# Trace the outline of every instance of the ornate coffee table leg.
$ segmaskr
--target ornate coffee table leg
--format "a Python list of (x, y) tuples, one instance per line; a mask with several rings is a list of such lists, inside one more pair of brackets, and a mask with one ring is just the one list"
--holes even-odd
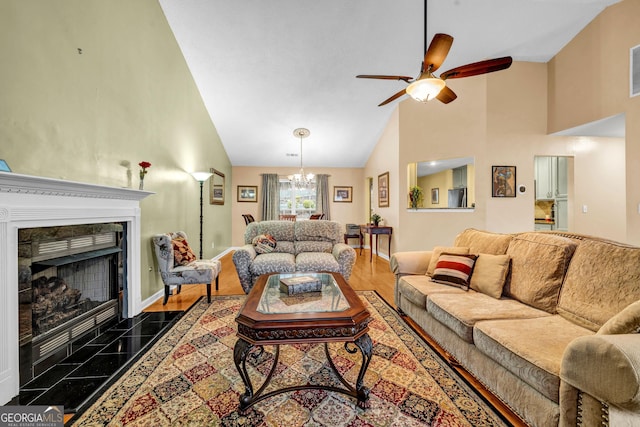
[(253, 395), (253, 387), (246, 368), (246, 358), (254, 346), (241, 338), (236, 343), (234, 347), (234, 363), (245, 385), (245, 393), (240, 398), (240, 410), (244, 410), (246, 408), (252, 403)]
[(362, 408), (366, 408), (369, 397), (369, 389), (364, 386), (364, 377), (372, 356), (372, 342), (368, 334), (366, 333), (354, 341), (356, 345), (360, 350), (363, 358), (362, 363), (356, 383), (356, 387), (358, 406)]

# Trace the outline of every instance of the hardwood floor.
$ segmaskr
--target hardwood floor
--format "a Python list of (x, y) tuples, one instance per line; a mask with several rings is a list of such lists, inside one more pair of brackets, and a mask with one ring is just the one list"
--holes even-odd
[[(370, 263), (368, 250), (363, 250), (362, 256), (358, 255), (349, 283), (356, 290), (376, 290), (387, 302), (393, 306), (394, 278), (389, 266), (389, 262), (382, 258), (376, 257)], [(166, 305), (162, 306), (162, 297), (144, 310), (146, 311), (163, 311), (186, 310), (199, 298), (206, 295), (206, 285), (184, 285), (179, 295), (171, 295)], [(232, 259), (232, 254), (227, 254), (220, 259), (222, 263), (222, 270), (219, 277), (219, 291), (214, 291), (216, 286), (212, 285), (212, 296), (219, 295), (240, 295), (244, 293), (240, 284)]]
[[(354, 290), (374, 290), (395, 309), (394, 296), (394, 278), (387, 260), (374, 256), (370, 263), (369, 258), (369, 251), (365, 249), (357, 258), (349, 283)], [(406, 322), (437, 352), (446, 360), (450, 361), (453, 369), (469, 384), (512, 425), (526, 427), (525, 423), (497, 398), (479, 383), (474, 377), (461, 367), (434, 341), (427, 335), (410, 319), (404, 316)], [(162, 306), (162, 297), (144, 311), (163, 311), (186, 310), (202, 296), (206, 296), (206, 287), (202, 285), (184, 285), (180, 294), (171, 296), (167, 304)], [(212, 297), (216, 295), (241, 295), (243, 292), (230, 253), (221, 258), (222, 268), (219, 279), (219, 291), (214, 291), (216, 286), (212, 285)]]

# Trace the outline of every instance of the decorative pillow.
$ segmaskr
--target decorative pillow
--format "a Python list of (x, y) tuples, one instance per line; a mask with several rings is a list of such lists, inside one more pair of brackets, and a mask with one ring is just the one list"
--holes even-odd
[(597, 334), (605, 334), (609, 335), (618, 334), (625, 334), (640, 333), (640, 301), (636, 301), (608, 320), (597, 332)]
[(444, 253), (454, 254), (465, 255), (469, 253), (469, 247), (448, 247), (436, 246), (432, 251), (432, 255), (430, 261), (426, 274), (432, 277), (434, 273), (435, 268), (441, 254)]
[(469, 279), (472, 274), (476, 258), (476, 255), (463, 255), (443, 253), (439, 257), (431, 280), (438, 283), (455, 286), (468, 290), (469, 286)]
[(252, 242), (254, 246), (257, 253), (261, 254), (273, 252), (276, 247), (277, 243), (275, 239), (272, 235), (268, 234), (262, 234), (255, 237)]
[(190, 247), (186, 239), (182, 237), (177, 237), (172, 240), (172, 244), (174, 256), (174, 267), (177, 266), (186, 265), (196, 260), (196, 256)]
[(476, 260), (472, 275), (470, 281), (470, 288), (474, 290), (482, 293), (497, 299), (501, 297), (503, 289), (507, 276), (510, 264), (510, 255), (479, 254)]

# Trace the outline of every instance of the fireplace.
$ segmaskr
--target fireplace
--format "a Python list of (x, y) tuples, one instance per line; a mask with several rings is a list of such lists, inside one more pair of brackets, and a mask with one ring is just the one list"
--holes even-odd
[(122, 243), (126, 238), (126, 224), (117, 223), (77, 225), (20, 229), (18, 235), (19, 336), (20, 352), (20, 387), (74, 351), (73, 343), (111, 320), (119, 319), (121, 311), (119, 296), (123, 285), (122, 274), (126, 257), (123, 257)]
[[(17, 174), (8, 172), (0, 172), (0, 322), (3, 326), (0, 330), (0, 403), (4, 405), (19, 393), (21, 345), (31, 339), (31, 371), (37, 371), (39, 362), (51, 357), (56, 338), (61, 341), (70, 340), (111, 316), (133, 317), (142, 311), (140, 257), (141, 223), (140, 201), (153, 193), (125, 188), (119, 188)], [(71, 323), (58, 321), (43, 315), (35, 322), (31, 319), (31, 333), (27, 332), (29, 322), (23, 319), (21, 328), (19, 303), (27, 304), (30, 293), (33, 306), (33, 288), (25, 290), (35, 282), (37, 294), (55, 291), (61, 293), (71, 288), (61, 299), (63, 311), (71, 310), (71, 299), (83, 306), (83, 313), (75, 312)], [(77, 287), (80, 270), (115, 272), (117, 278), (108, 291)], [(63, 230), (61, 238), (45, 239), (47, 243), (34, 255), (32, 245), (30, 255), (21, 240), (23, 236), (37, 229), (51, 229), (53, 226)], [(113, 229), (107, 233), (81, 233), (77, 230), (90, 228), (97, 225)], [(73, 233), (75, 238), (70, 240), (66, 226), (80, 226)], [(72, 260), (84, 257), (85, 267)], [(60, 254), (55, 251), (66, 244), (66, 253)], [(91, 239), (91, 249), (86, 252), (83, 247)], [(95, 259), (104, 256), (102, 262)], [(46, 303), (40, 310), (46, 311)], [(27, 257), (30, 261), (26, 269)]]

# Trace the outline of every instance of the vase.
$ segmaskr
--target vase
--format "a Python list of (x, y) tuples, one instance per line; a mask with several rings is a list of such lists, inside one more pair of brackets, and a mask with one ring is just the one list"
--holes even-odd
[(141, 178), (139, 184), (139, 190), (144, 190), (144, 178)]

